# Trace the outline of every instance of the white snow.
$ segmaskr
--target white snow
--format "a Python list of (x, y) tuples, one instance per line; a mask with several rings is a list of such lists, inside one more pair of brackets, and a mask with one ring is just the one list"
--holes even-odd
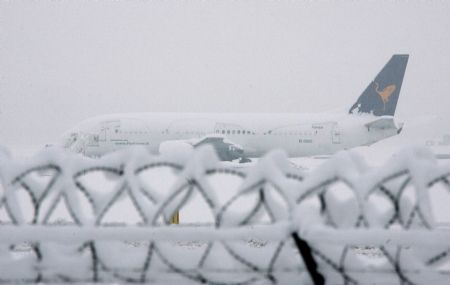
[[(320, 270), (328, 279), (339, 280), (339, 274), (328, 263), (345, 264), (346, 274), (363, 283), (370, 281), (360, 268), (379, 273), (376, 279), (392, 283), (397, 279), (391, 259), (413, 280), (442, 280), (442, 274), (449, 271), (449, 258), (427, 264), (450, 247), (450, 231), (436, 227), (436, 222), (449, 221), (448, 216), (436, 216), (434, 195), (450, 199), (449, 184), (450, 164), (436, 160), (428, 149), (414, 147), (406, 148), (381, 166), (373, 167), (354, 151), (339, 153), (316, 168), (306, 172), (293, 167), (283, 151), (274, 151), (247, 167), (234, 168), (233, 164), (220, 162), (211, 147), (204, 146), (189, 154), (153, 156), (143, 148), (133, 148), (95, 159), (69, 153), (57, 148), (48, 148), (28, 159), (16, 159), (3, 150), (0, 159), (0, 222), (0, 260), (6, 269), (0, 271), (0, 277), (12, 279), (36, 275), (34, 263), (47, 278), (91, 278), (92, 251), (88, 248), (80, 252), (76, 249), (93, 240), (98, 257), (104, 265), (135, 279), (141, 276), (133, 270), (142, 271), (149, 249), (153, 248), (155, 256), (149, 270), (180, 272), (188, 276), (194, 271), (213, 283), (234, 278), (239, 281), (255, 278), (268, 281), (263, 273), (270, 270), (283, 281), (284, 271), (297, 272), (296, 278), (308, 278), (290, 236), (295, 231), (322, 255), (315, 255)], [(13, 248), (25, 242), (38, 243), (43, 260), (37, 261), (31, 249), (20, 255)], [(370, 257), (353, 250), (348, 250), (347, 246), (368, 246), (381, 250), (379, 255)], [(104, 280), (116, 280), (117, 276), (102, 267), (99, 271)], [(179, 209), (181, 225), (169, 225), (167, 221)], [(247, 266), (258, 267), (261, 273), (247, 272)], [(230, 270), (231, 274), (218, 274), (216, 270)], [(398, 260), (395, 251), (400, 245), (401, 253)], [(198, 264), (203, 258), (205, 263), (201, 271)], [(325, 204), (321, 206), (319, 197), (322, 193)], [(74, 266), (80, 269), (76, 272), (69, 269)], [(12, 266), (19, 266), (21, 270), (12, 270)], [(199, 243), (196, 247), (182, 245)]]

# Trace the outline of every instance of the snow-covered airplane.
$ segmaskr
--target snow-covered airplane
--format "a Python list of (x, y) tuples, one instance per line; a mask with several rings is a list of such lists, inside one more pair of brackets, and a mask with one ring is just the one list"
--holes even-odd
[(400, 133), (403, 124), (394, 122), (394, 115), (409, 55), (394, 55), (367, 87), (347, 113), (337, 114), (286, 114), (258, 114), (232, 113), (228, 114), (200, 113), (131, 113), (104, 115), (85, 120), (64, 134), (61, 143), (64, 148), (90, 156), (98, 156), (127, 146), (138, 145), (147, 147), (151, 152), (158, 153), (178, 149), (194, 148), (201, 145), (210, 144), (215, 148), (220, 158), (229, 161), (237, 159), (244, 161), (252, 157), (258, 157), (270, 150), (276, 148), (284, 149), (290, 157), (294, 157), (332, 154), (337, 151), (363, 145), (368, 145)]

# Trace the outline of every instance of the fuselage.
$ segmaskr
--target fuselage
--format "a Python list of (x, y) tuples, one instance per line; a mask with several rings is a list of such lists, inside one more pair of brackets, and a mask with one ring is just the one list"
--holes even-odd
[(396, 54), (390, 59), (346, 113), (340, 114), (259, 114), (237, 113), (222, 114), (218, 113), (130, 113), (99, 116), (82, 122), (63, 136), (62, 145), (66, 148), (92, 156), (99, 156), (118, 149), (133, 145), (141, 145), (147, 147), (153, 153), (160, 153), (164, 150), (175, 150), (187, 147), (194, 148), (207, 143), (213, 145), (221, 160), (233, 160), (237, 158), (244, 160), (249, 157), (258, 157), (275, 148), (282, 148), (291, 157), (331, 154), (339, 150), (370, 144), (398, 133), (401, 129), (393, 120), (409, 55)]
[(333, 114), (260, 114), (231, 113), (227, 114), (216, 113), (128, 113), (98, 116), (80, 123), (64, 135), (62, 144), (67, 148), (92, 156), (100, 156), (106, 153), (129, 146), (136, 145), (144, 146), (154, 153), (158, 153), (165, 142), (181, 142), (203, 138), (211, 136), (223, 138), (242, 149), (246, 157), (258, 157), (271, 150), (277, 148), (285, 150), (289, 156), (293, 157), (330, 154), (340, 150), (362, 145), (369, 145), (379, 140), (397, 134), (398, 130), (394, 128), (370, 129), (366, 124), (379, 118), (371, 115)]

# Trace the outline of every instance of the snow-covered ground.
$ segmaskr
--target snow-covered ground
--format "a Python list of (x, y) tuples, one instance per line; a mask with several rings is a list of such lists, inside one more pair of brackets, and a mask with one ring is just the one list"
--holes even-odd
[[(9, 231), (11, 236), (1, 235), (2, 241), (21, 242), (26, 240), (28, 236), (32, 236), (36, 241), (48, 240), (61, 242), (62, 240), (76, 242), (84, 237), (88, 240), (94, 236), (100, 240), (96, 245), (96, 251), (103, 263), (101, 268), (119, 268), (118, 275), (134, 278), (140, 275), (132, 270), (145, 262), (147, 250), (153, 246), (147, 243), (140, 243), (143, 237), (151, 234), (157, 242), (155, 246), (163, 253), (158, 255), (160, 260), (151, 268), (161, 270), (162, 274), (153, 274), (152, 281), (162, 283), (171, 282), (179, 279), (169, 272), (166, 276), (164, 270), (167, 264), (167, 259), (178, 268), (188, 266), (184, 259), (199, 258), (203, 252), (208, 251), (208, 241), (213, 239), (222, 238), (226, 239), (233, 238), (236, 242), (228, 242), (226, 246), (230, 246), (231, 250), (226, 248), (214, 248), (213, 252), (224, 261), (220, 256), (232, 256), (236, 254), (243, 256), (253, 264), (259, 264), (263, 269), (265, 265), (264, 261), (271, 260), (273, 252), (279, 246), (271, 241), (276, 240), (288, 232), (289, 226), (282, 224), (276, 225), (270, 232), (266, 230), (260, 231), (256, 228), (243, 228), (238, 231), (232, 230), (228, 232), (224, 230), (219, 238), (218, 232), (199, 226), (211, 224), (218, 218), (214, 217), (217, 213), (203, 196), (198, 193), (186, 203), (181, 212), (181, 222), (183, 227), (177, 227), (165, 229), (142, 229), (136, 228), (114, 229), (114, 236), (107, 235), (110, 231), (107, 227), (94, 232), (87, 228), (79, 230), (68, 227), (63, 230), (50, 227), (44, 228), (23, 228), (18, 231), (28, 231), (29, 235), (24, 237), (15, 232), (15, 228), (2, 228)], [(252, 185), (263, 177), (277, 181), (279, 169), (284, 169), (282, 156), (275, 152), (266, 158), (256, 162), (252, 167), (256, 169), (244, 180), (238, 175), (231, 175), (227, 173), (220, 173), (210, 176), (207, 181), (208, 188), (204, 189), (205, 193), (211, 194), (211, 188), (215, 190), (214, 201), (232, 201), (233, 193), (244, 187), (242, 183)], [(377, 244), (387, 242), (396, 244), (406, 242), (416, 245), (432, 247), (445, 245), (444, 236), (436, 236), (436, 240), (430, 240), (429, 233), (416, 231), (411, 233), (393, 232), (388, 236), (381, 232), (377, 235), (374, 231), (367, 235), (358, 231), (343, 233), (324, 228), (304, 232), (313, 239), (311, 240), (333, 244), (341, 239), (346, 240), (350, 238), (356, 244), (360, 244), (362, 236), (364, 241), (371, 244)], [(353, 173), (354, 167), (366, 169), (358, 160), (355, 156), (344, 154), (337, 154), (342, 164), (333, 163), (327, 168), (319, 168), (322, 163), (326, 163), (326, 159), (308, 158), (292, 158), (291, 162), (308, 172), (315, 173), (311, 181), (333, 177), (334, 172), (341, 173), (355, 185), (362, 185), (359, 177)], [(390, 174), (389, 169), (399, 169), (396, 160), (392, 160), (391, 150), (404, 147), (394, 140), (381, 146), (362, 147), (351, 151), (361, 155), (370, 167), (378, 167), (383, 162), (386, 169), (378, 168), (381, 175), (378, 179)], [(136, 202), (128, 197), (117, 200), (107, 211), (102, 220), (102, 225), (137, 224), (143, 217), (136, 210)], [(117, 178), (99, 173), (93, 173), (78, 180), (87, 189), (96, 189), (90, 196), (95, 203), (105, 204), (101, 200), (110, 199), (104, 194), (114, 191)], [(174, 190), (173, 183), (178, 181), (176, 177), (177, 172), (170, 168), (158, 168), (157, 171), (142, 174), (142, 179), (146, 181), (142, 186), (152, 189), (158, 189), (159, 193), (151, 192), (156, 197)], [(352, 223), (351, 219), (346, 221), (337, 217), (352, 216), (354, 205), (346, 201), (349, 194), (343, 185), (338, 185), (333, 194), (328, 195), (324, 198), (332, 203), (327, 205), (336, 217), (333, 223), (337, 223), (345, 228), (345, 223)], [(446, 206), (450, 201), (450, 196), (447, 189), (441, 187), (431, 197), (431, 202), (434, 218), (441, 224), (440, 228), (444, 228), (450, 219), (449, 212)], [(42, 249), (49, 260), (47, 266), (51, 270), (45, 274), (62, 271), (65, 276), (74, 276), (72, 271), (66, 266), (55, 262), (63, 254), (69, 254), (74, 250), (61, 245), (47, 247), (47, 243), (41, 243)], [(357, 258), (363, 258), (366, 265), (386, 262), (385, 253), (370, 248), (350, 248), (349, 254)], [(305, 276), (293, 274), (296, 269), (287, 263), (274, 269), (272, 273), (282, 284), (289, 284), (287, 280), (301, 280)], [(203, 165), (215, 165), (214, 160), (210, 161), (211, 156), (200, 157), (197, 162), (195, 156), (192, 161), (188, 160), (190, 167), (186, 167), (187, 174), (200, 177), (204, 174), (196, 168), (202, 169)], [(234, 201), (231, 220), (245, 216), (249, 209), (248, 205), (256, 204), (252, 197)], [(211, 278), (218, 278), (242, 280), (243, 276), (253, 276), (252, 272), (238, 272), (233, 266), (222, 272), (215, 272)], [(59, 203), (49, 218), (49, 223), (60, 223), (71, 219), (70, 215), (63, 203)], [(292, 258), (297, 258), (294, 245), (290, 240), (279, 254), (284, 262)], [(25, 159), (35, 151), (33, 147), (13, 149), (13, 155), (20, 159)], [(23, 207), (23, 217), (29, 221), (32, 217), (33, 213), (31, 201), (20, 201), (27, 204), (31, 207)], [(311, 214), (303, 211), (296, 213), (294, 217), (303, 217), (297, 221), (302, 229), (304, 221), (309, 220), (308, 216), (315, 217)], [(80, 261), (79, 274), (89, 274), (89, 258)], [(26, 254), (30, 253), (30, 248), (18, 246), (14, 254)], [(277, 205), (275, 215), (283, 215), (283, 209), (279, 207), (279, 197), (272, 196)], [(215, 266), (219, 264), (209, 263), (205, 274), (210, 274), (216, 270)], [(145, 156), (133, 156), (129, 153), (131, 161), (145, 161)], [(115, 159), (109, 160), (112, 165), (120, 163), (120, 158), (129, 156), (119, 156)], [(281, 189), (297, 189), (283, 182)], [(371, 180), (377, 181), (378, 172), (372, 174), (367, 182)], [(41, 172), (39, 180), (45, 180), (49, 173)], [(405, 154), (397, 154), (400, 163), (406, 159)], [(406, 134), (406, 138), (398, 136), (396, 140), (414, 140)], [(125, 252), (129, 257), (127, 262), (119, 259)], [(415, 279), (426, 280), (427, 276), (417, 276), (413, 274)], [(109, 242), (110, 238), (122, 240), (127, 242)], [(425, 155), (420, 151), (412, 154), (419, 155), (418, 159)], [(77, 208), (76, 210), (89, 212), (89, 209)], [(110, 278), (101, 270), (103, 278)], [(226, 262), (233, 264), (235, 257)], [(340, 206), (333, 207), (334, 200)], [(72, 236), (72, 231), (77, 232), (77, 236)], [(82, 169), (75, 163), (70, 165)], [(305, 208), (312, 211), (317, 212), (314, 208)], [(259, 239), (252, 238), (252, 235), (257, 235)], [(55, 255), (51, 259), (47, 254)], [(399, 204), (403, 208), (407, 204)], [(392, 164), (386, 164), (389, 159)], [(197, 178), (204, 183), (203, 178)], [(37, 187), (39, 184), (29, 184)], [(349, 261), (351, 265), (358, 264)], [(126, 179), (131, 178), (125, 174)], [(309, 189), (305, 187), (302, 191)], [(268, 195), (266, 199), (270, 200)]]

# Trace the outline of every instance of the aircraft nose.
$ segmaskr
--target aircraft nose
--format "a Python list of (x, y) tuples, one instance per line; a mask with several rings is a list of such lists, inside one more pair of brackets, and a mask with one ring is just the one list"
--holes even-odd
[(71, 147), (77, 140), (78, 138), (78, 134), (76, 133), (69, 133), (61, 136), (61, 137), (57, 144), (61, 147), (66, 148), (66, 149)]

